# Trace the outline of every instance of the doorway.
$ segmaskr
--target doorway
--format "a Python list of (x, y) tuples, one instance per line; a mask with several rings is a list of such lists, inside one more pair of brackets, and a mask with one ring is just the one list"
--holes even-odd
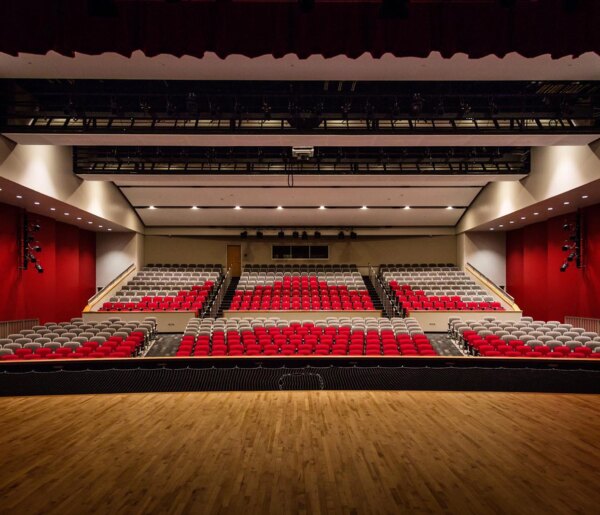
[(241, 245), (227, 245), (227, 268), (229, 268), (231, 272), (232, 277), (241, 277)]

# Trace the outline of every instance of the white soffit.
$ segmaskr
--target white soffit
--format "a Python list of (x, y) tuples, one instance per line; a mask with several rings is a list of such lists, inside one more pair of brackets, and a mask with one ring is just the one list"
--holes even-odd
[(17, 143), (28, 145), (91, 146), (268, 146), (349, 146), (416, 146), (434, 147), (439, 146), (503, 146), (508, 147), (569, 145), (586, 145), (600, 138), (600, 131), (593, 134), (563, 134), (557, 133), (537, 135), (515, 133), (498, 135), (488, 134), (474, 134), (462, 135), (458, 134), (438, 135), (419, 134), (411, 135), (376, 134), (354, 134), (350, 135), (336, 134), (285, 134), (281, 135), (265, 134), (212, 134), (208, 135), (196, 134), (95, 134), (43, 133), (19, 133), (7, 132), (2, 134)]
[(292, 53), (279, 58), (268, 55), (252, 58), (239, 55), (231, 55), (222, 60), (214, 52), (207, 52), (202, 59), (190, 56), (177, 57), (165, 54), (147, 58), (142, 51), (135, 51), (130, 58), (109, 52), (94, 56), (77, 53), (71, 58), (51, 51), (44, 55), (21, 53), (16, 56), (0, 53), (0, 77), (9, 78), (131, 79), (208, 80), (391, 80), (413, 81), (452, 80), (463, 81), (486, 80), (600, 80), (600, 56), (591, 51), (574, 58), (569, 56), (554, 60), (549, 54), (527, 59), (514, 51), (501, 58), (494, 55), (473, 59), (459, 52), (450, 58), (443, 58), (439, 52), (432, 52), (426, 58), (396, 57), (389, 53), (374, 59), (368, 52), (355, 59), (342, 56), (327, 58), (317, 54), (302, 60)]
[(324, 226), (357, 227), (363, 226), (378, 227), (394, 227), (455, 226), (465, 209), (447, 209), (443, 208), (427, 209), (395, 209), (385, 208), (381, 209), (371, 208), (365, 210), (358, 208), (341, 208), (321, 210), (317, 208), (307, 209), (244, 208), (240, 210), (213, 208), (209, 209), (169, 208), (151, 209), (147, 208), (136, 210), (146, 226), (207, 226), (222, 227), (226, 226), (245, 227), (317, 227)]
[[(490, 182), (503, 181), (518, 181), (527, 176), (523, 174), (485, 175), (471, 174), (473, 175), (387, 175), (293, 175), (293, 187), (315, 187), (319, 188), (338, 187), (470, 187), (482, 187)], [(236, 188), (267, 186), (289, 187), (288, 175), (186, 175), (168, 174), (162, 175), (118, 174), (78, 174), (82, 179), (89, 180), (112, 181), (118, 186), (186, 186)]]
[(232, 207), (237, 205), (261, 207), (268, 206), (296, 207), (375, 206), (386, 207), (411, 206), (469, 206), (479, 191), (480, 187), (442, 188), (382, 188), (364, 187), (348, 188), (343, 187), (329, 188), (268, 188), (262, 187), (240, 188), (212, 188), (166, 187), (150, 188), (140, 187), (122, 188), (123, 193), (131, 204), (136, 207), (143, 206), (219, 206)]

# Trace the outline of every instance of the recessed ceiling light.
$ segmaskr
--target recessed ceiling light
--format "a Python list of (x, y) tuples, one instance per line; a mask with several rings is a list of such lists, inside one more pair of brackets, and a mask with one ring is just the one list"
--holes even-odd
[(157, 209), (156, 208), (156, 207), (152, 205), (147, 208), (151, 210)]
[(510, 224), (514, 224), (514, 221), (509, 221)]
[(242, 208), (241, 206), (237, 205), (234, 207), (234, 210), (241, 210)]
[(583, 199), (587, 199), (588, 197), (588, 195), (582, 195), (581, 199), (582, 198)]
[(534, 214), (533, 212), (534, 216), (538, 216), (539, 214), (539, 212), (534, 212)]
[(82, 220), (82, 218), (80, 217), (75, 218), (78, 220)]
[(323, 205), (322, 205), (318, 208), (321, 210), (325, 210), (327, 208)]
[(502, 224), (500, 224), (499, 227), (500, 228), (504, 227), (504, 225)]
[(525, 220), (526, 218), (527, 217), (523, 216), (522, 215), (521, 220)]
[(196, 206), (192, 206), (191, 209), (193, 210), (195, 210), (200, 209)]
[(411, 208), (411, 207), (407, 205), (407, 206), (404, 207), (405, 210), (410, 210)]
[(40, 205), (40, 202), (36, 201), (35, 200), (34, 205)]
[(18, 199), (22, 199), (23, 197), (20, 195), (16, 195), (17, 200)]
[(69, 213), (67, 212), (64, 213), (65, 216), (69, 216)]
[(359, 209), (363, 210), (367, 210), (368, 208), (368, 206), (364, 205)]
[(563, 202), (564, 205), (568, 205), (571, 203), (568, 201)]
[(51, 211), (55, 211), (56, 209), (52, 207), (53, 208), (50, 208)]
[(445, 209), (452, 210), (453, 208), (453, 206), (449, 206)]
[(553, 207), (548, 207), (547, 209), (548, 211), (552, 211), (553, 209)]
[(93, 222), (91, 221), (86, 222), (89, 224), (93, 224)]
[(104, 226), (102, 225), (97, 226), (100, 228), (101, 228)]
[(494, 231), (494, 228), (491, 228), (488, 230), (493, 231)]
[(281, 206), (277, 206), (277, 208), (275, 209), (279, 210), (283, 210), (283, 207)]
[(110, 228), (106, 229), (109, 231), (112, 231), (112, 229)]

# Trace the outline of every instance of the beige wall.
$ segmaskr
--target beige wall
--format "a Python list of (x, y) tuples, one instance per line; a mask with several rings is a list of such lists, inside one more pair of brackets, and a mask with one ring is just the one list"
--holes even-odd
[[(308, 240), (307, 244), (329, 244), (330, 260), (320, 262), (329, 264), (352, 263), (364, 266), (385, 263), (426, 262), (456, 262), (456, 238), (453, 234), (444, 236), (396, 237), (381, 238), (373, 237), (359, 237), (358, 241), (346, 238), (343, 242), (336, 239)], [(276, 244), (290, 244), (290, 240), (267, 239), (260, 241), (253, 239), (244, 240), (227, 238), (209, 238), (198, 236), (154, 236), (146, 235), (144, 241), (144, 263), (217, 263), (226, 264), (226, 244), (242, 244), (242, 264), (265, 264), (277, 262), (286, 263), (301, 263), (301, 261), (271, 261), (271, 245)]]
[(143, 235), (136, 233), (97, 233), (96, 240), (96, 286), (102, 288), (108, 284), (117, 276), (132, 264), (139, 268), (144, 265), (144, 248)]
[(469, 232), (458, 235), (457, 240), (457, 256), (459, 266), (464, 267), (468, 262), (478, 270), (499, 286), (505, 286), (506, 282), (506, 233), (502, 232)]
[(484, 224), (553, 197), (600, 179), (600, 140), (589, 145), (541, 147), (531, 149), (531, 174), (519, 182), (509, 181), (489, 183), (465, 213), (457, 227), (458, 232), (473, 230)]
[(143, 233), (143, 227), (135, 212), (116, 186), (112, 182), (92, 181), (84, 181), (73, 173), (72, 147), (48, 145), (18, 145), (0, 135), (0, 176), (21, 186), (77, 208), (127, 229)]

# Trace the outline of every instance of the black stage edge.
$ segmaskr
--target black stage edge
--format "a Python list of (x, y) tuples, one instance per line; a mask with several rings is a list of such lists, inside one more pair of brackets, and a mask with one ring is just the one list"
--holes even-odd
[(0, 396), (159, 392), (281, 390), (420, 390), (600, 393), (600, 363), (595, 360), (574, 360), (451, 358), (326, 358), (246, 358), (153, 358), (110, 360), (88, 360), (0, 363)]

